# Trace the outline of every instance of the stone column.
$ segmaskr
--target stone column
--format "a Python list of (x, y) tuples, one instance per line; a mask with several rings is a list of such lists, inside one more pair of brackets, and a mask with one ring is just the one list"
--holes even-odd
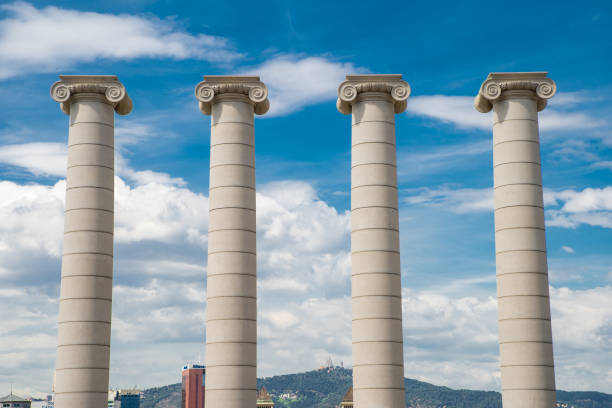
[(123, 86), (115, 76), (60, 76), (60, 80), (51, 87), (51, 96), (55, 101), (60, 102), (62, 111), (70, 116), (65, 214), (57, 353), (54, 390), (55, 406), (59, 408), (103, 408), (107, 406), (109, 375), (113, 258), (114, 164), (114, 112), (125, 115), (131, 111), (132, 103)]
[(476, 110), (484, 113), (493, 109), (493, 138), (495, 231), (500, 355), (503, 407), (508, 408), (551, 408), (556, 404), (552, 337), (551, 330), (543, 199), (538, 128), (538, 112), (544, 109), (547, 102), (556, 92), (555, 83), (543, 72), (523, 73), (491, 73), (483, 84), (475, 101)]
[(409, 85), (401, 79), (401, 75), (348, 75), (339, 88), (338, 110), (344, 114), (352, 114), (351, 225), (352, 289), (353, 391), (355, 408), (385, 407), (390, 408), (404, 408), (405, 404), (399, 236), (396, 156), (394, 115), (404, 111), (410, 91)]
[(256, 220), (254, 126), (254, 114), (262, 115), (268, 111), (267, 88), (257, 77), (243, 76), (205, 76), (204, 81), (198, 84), (195, 91), (201, 111), (206, 115), (211, 115), (211, 137), (207, 292), (206, 331), (206, 382), (205, 397), (207, 408), (253, 408), (256, 404), (256, 365), (257, 361), (256, 294)]

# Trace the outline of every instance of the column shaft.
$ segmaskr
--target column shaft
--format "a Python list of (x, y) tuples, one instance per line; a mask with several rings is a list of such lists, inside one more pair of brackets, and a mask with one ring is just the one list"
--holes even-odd
[(544, 215), (536, 98), (533, 91), (505, 91), (501, 100), (494, 104), (494, 178), (495, 224), (500, 351), (503, 404), (505, 408), (550, 408), (556, 404), (552, 337), (551, 330)]
[(352, 290), (353, 385), (355, 408), (382, 407), (405, 407), (400, 261), (394, 110), (394, 104), (387, 93), (377, 92), (361, 93), (352, 106), (351, 232)]
[(235, 94), (218, 95), (212, 108), (210, 171), (210, 198), (207, 289), (206, 373), (205, 399), (208, 408), (239, 408), (254, 407), (256, 403), (256, 365), (257, 361), (256, 296), (255, 154), (254, 149), (253, 104), (245, 95)]
[(114, 110), (112, 105), (106, 102), (104, 95), (82, 93), (73, 97), (70, 106), (70, 120), (64, 238), (62, 264), (55, 388), (55, 399), (57, 408), (104, 408), (107, 404), (110, 347), (113, 258), (114, 132)]

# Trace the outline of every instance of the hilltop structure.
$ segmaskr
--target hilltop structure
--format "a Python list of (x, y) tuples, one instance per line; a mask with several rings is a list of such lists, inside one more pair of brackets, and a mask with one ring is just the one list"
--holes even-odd
[(547, 102), (556, 92), (556, 84), (543, 72), (525, 72), (521, 73), (491, 73), (483, 83), (475, 100), (475, 108), (481, 112), (493, 111), (493, 142), (495, 234), (502, 399), (504, 408), (548, 408), (556, 405), (555, 382), (547, 262), (541, 165), (538, 122), (538, 112), (546, 108)]

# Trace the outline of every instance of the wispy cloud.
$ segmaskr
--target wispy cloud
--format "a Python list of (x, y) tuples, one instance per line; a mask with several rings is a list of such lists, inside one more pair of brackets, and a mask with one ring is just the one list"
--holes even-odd
[(493, 188), (482, 189), (464, 188), (458, 188), (451, 186), (442, 186), (435, 189), (425, 187), (418, 189), (407, 190), (408, 196), (403, 199), (405, 203), (413, 205), (421, 205), (439, 207), (445, 208), (458, 213), (481, 212), (490, 212), (493, 208)]
[[(588, 225), (606, 228), (612, 228), (612, 186), (601, 188), (586, 188), (580, 191), (570, 189), (558, 191), (546, 189), (544, 193), (544, 201), (546, 208), (546, 226), (551, 227), (575, 228), (581, 225)], [(405, 190), (408, 195), (404, 199), (405, 204), (435, 207), (458, 213), (479, 212), (491, 212), (493, 208), (493, 192), (491, 188), (481, 189), (464, 188), (450, 185), (444, 185), (437, 188), (429, 188), (425, 187), (417, 189)]]
[(474, 142), (456, 144), (417, 151), (411, 150), (410, 152), (402, 151), (398, 153), (398, 174), (402, 179), (411, 178), (417, 178), (423, 175), (435, 174), (453, 168), (464, 168), (477, 162), (474, 157), (486, 154), (491, 154), (492, 146), (492, 140), (481, 140)]
[(64, 176), (66, 172), (66, 161), (67, 149), (65, 144), (61, 143), (28, 143), (22, 144), (0, 146), (0, 163), (23, 167), (35, 175), (56, 176)]
[(73, 10), (50, 6), (39, 9), (26, 2), (16, 2), (1, 6), (0, 10), (6, 13), (7, 17), (0, 21), (0, 80), (21, 75), (31, 72), (47, 72), (70, 69), (76, 64), (82, 62), (90, 62), (100, 58), (132, 60), (138, 58), (163, 58), (184, 59), (191, 58), (204, 60), (216, 63), (226, 63), (241, 58), (240, 54), (232, 50), (227, 39), (203, 34), (191, 34), (180, 29), (172, 19), (161, 19), (151, 16), (138, 16), (126, 14), (106, 14)]
[(492, 125), (492, 118), (488, 115), (484, 115), (476, 111), (473, 105), (474, 98), (470, 96), (431, 95), (429, 96), (414, 96), (409, 99), (407, 110), (408, 114), (414, 116), (421, 116), (447, 123), (452, 124), (461, 128), (475, 128), (485, 130), (490, 130)]
[(266, 117), (286, 115), (300, 110), (306, 106), (336, 99), (338, 86), (345, 78), (346, 74), (367, 71), (362, 68), (357, 68), (353, 64), (337, 62), (323, 57), (304, 57), (297, 55), (280, 55), (266, 61), (261, 65), (246, 70), (245, 74), (259, 75), (269, 88), (270, 110)]
[[(465, 129), (479, 129), (491, 132), (492, 124), (491, 114), (485, 115), (476, 111), (473, 105), (474, 97), (470, 96), (429, 95), (427, 96), (415, 96), (409, 99), (407, 114), (414, 116), (420, 116), (450, 124)], [(591, 129), (604, 126), (606, 122), (579, 111), (570, 110), (583, 100), (580, 93), (574, 93), (566, 95), (562, 93), (554, 97), (561, 99), (540, 113), (539, 121), (541, 130), (564, 130)]]

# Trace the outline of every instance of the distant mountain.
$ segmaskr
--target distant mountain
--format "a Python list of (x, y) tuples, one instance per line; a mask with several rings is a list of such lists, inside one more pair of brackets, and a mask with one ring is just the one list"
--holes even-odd
[[(257, 387), (265, 386), (275, 402), (277, 408), (334, 408), (338, 406), (347, 389), (352, 383), (352, 370), (336, 367), (332, 369), (324, 369), (295, 374), (281, 375), (257, 380)], [(500, 393), (491, 391), (456, 390), (410, 379), (405, 379), (407, 408), (502, 408)], [(558, 406), (565, 408), (612, 408), (612, 395), (596, 392), (569, 392), (557, 390)], [(144, 399), (141, 404), (142, 408), (181, 408), (181, 383), (144, 390)]]

